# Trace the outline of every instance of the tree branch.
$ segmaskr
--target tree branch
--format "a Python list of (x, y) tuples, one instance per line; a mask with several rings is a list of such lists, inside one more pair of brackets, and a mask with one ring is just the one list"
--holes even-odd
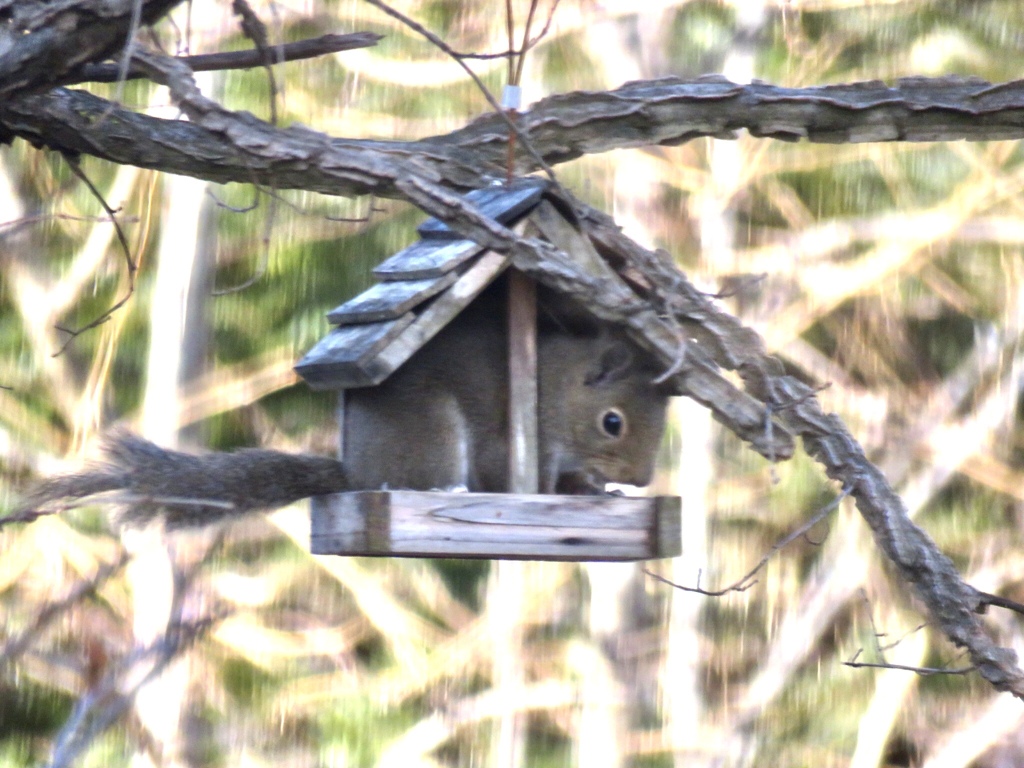
[[(357, 32), (348, 34), (329, 34), (273, 47), (275, 63), (302, 60), (349, 50), (375, 46), (384, 36), (369, 32)], [(193, 72), (248, 69), (263, 66), (263, 59), (260, 50), (255, 48), (247, 50), (175, 57), (187, 65)], [(84, 65), (75, 74), (61, 81), (61, 85), (71, 85), (88, 82), (115, 82), (118, 77), (118, 65), (101, 63)], [(131, 66), (124, 79), (139, 79), (147, 76), (139, 66)]]
[(696, 585), (691, 587), (674, 582), (646, 568), (642, 571), (654, 579), (677, 589), (713, 597), (720, 597), (732, 592), (744, 592), (757, 583), (756, 577), (774, 555), (799, 538), (806, 537), (813, 528), (835, 510), (849, 492), (844, 488), (837, 497), (788, 534), (779, 540), (765, 553), (757, 564), (741, 577), (730, 584), (717, 590), (708, 590), (700, 586), (700, 571), (698, 575)]
[[(74, 154), (86, 154), (118, 163), (200, 178), (217, 183), (254, 183), (280, 189), (303, 189), (335, 195), (353, 196), (370, 194), (392, 198), (401, 197), (395, 182), (402, 175), (425, 175), (440, 183), (465, 189), (481, 184), (482, 173), (471, 157), (461, 161), (456, 150), (434, 150), (420, 142), (388, 142), (335, 139), (303, 127), (276, 128), (250, 114), (216, 110), (203, 123), (160, 119), (134, 112), (82, 91), (55, 89), (47, 93), (25, 97), (0, 104), (0, 143), (18, 135), (36, 145)], [(493, 170), (496, 179), (502, 171), (498, 165)]]
[(143, 24), (154, 23), (183, 0), (75, 0), (71, 2), (53, 2), (49, 0), (0, 0), (0, 17), (5, 21), (0, 26), (0, 99), (52, 87), (77, 71), (83, 65), (110, 57), (121, 49), (132, 26), (134, 11), (141, 11), (139, 18)]
[[(548, 97), (518, 116), (518, 124), (545, 162), (558, 163), (581, 156), (626, 147), (676, 144), (701, 136), (731, 138), (744, 127), (756, 135), (789, 140), (805, 137), (816, 142), (980, 140), (1024, 138), (1024, 80), (994, 85), (975, 80), (949, 78), (901, 80), (893, 89), (878, 82), (792, 90), (764, 84), (737, 85), (717, 76), (690, 81), (671, 79), (635, 82), (611, 92), (579, 92)], [(394, 180), (411, 171), (450, 187), (466, 189), (503, 175), (508, 129), (501, 117), (489, 114), (448, 135), (407, 142), (332, 138), (301, 127), (277, 129), (249, 115), (220, 110), (218, 124), (199, 125), (144, 116), (80, 91), (55, 90), (49, 93), (12, 100), (0, 106), (0, 142), (20, 136), (36, 145), (89, 154), (115, 162), (197, 177), (216, 182), (253, 182), (284, 189), (297, 188), (348, 196), (374, 193), (384, 197), (403, 197)], [(517, 173), (533, 172), (538, 166), (523, 152), (516, 159)]]

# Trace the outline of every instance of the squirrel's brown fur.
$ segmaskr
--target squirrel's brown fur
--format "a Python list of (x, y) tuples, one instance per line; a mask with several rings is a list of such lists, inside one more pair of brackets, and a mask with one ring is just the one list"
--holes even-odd
[(42, 482), (25, 498), (22, 509), (39, 509), (67, 499), (78, 499), (109, 491), (120, 491), (124, 494), (117, 500), (125, 506), (124, 521), (142, 525), (155, 517), (163, 517), (171, 527), (187, 527), (205, 524), (231, 515), (276, 508), (306, 497), (343, 491), (347, 485), (341, 462), (333, 458), (260, 449), (245, 449), (196, 455), (164, 449), (135, 435), (123, 433), (109, 437), (104, 447), (108, 462), (75, 474), (56, 477)]
[[(133, 435), (118, 434), (107, 441), (107, 463), (80, 473), (43, 482), (26, 500), (25, 510), (52, 507), (64, 499), (79, 499), (101, 492), (118, 491), (125, 522), (142, 523), (161, 515), (171, 527), (198, 525), (259, 509), (272, 509), (306, 497), (344, 491), (387, 487), (426, 490), (462, 485), (473, 491), (501, 492), (507, 490), (508, 438), (507, 356), (504, 323), (503, 285), (497, 285), (465, 311), (381, 385), (347, 392), (344, 460), (255, 449), (195, 455), (164, 449)], [(575, 327), (578, 311), (546, 296), (538, 341), (538, 414), (540, 490), (545, 493), (601, 493), (606, 482), (649, 483), (664, 424), (668, 392), (650, 382), (659, 372), (650, 359), (621, 333), (604, 326)]]

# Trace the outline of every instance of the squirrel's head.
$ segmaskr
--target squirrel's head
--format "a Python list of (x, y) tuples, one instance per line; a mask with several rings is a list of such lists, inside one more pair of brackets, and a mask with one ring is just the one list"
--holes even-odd
[(664, 431), (669, 390), (652, 383), (659, 371), (648, 356), (622, 334), (607, 332), (595, 337), (557, 337), (541, 344), (542, 355), (540, 384), (541, 442), (546, 454), (542, 459), (542, 476), (549, 487), (553, 481), (558, 491), (571, 491), (582, 477), (590, 484), (603, 487), (604, 481), (646, 486), (652, 478), (657, 452)]

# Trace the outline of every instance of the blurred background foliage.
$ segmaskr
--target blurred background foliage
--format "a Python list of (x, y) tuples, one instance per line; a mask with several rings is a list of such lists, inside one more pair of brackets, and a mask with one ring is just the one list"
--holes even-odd
[[(97, 712), (114, 711), (108, 681), (128, 692), (137, 649), (158, 646), (169, 614), (185, 620), (216, 616), (131, 710), (83, 749), (82, 764), (556, 766), (995, 766), (1024, 764), (1024, 707), (970, 675), (920, 677), (900, 670), (844, 667), (846, 660), (956, 668), (967, 662), (921, 619), (906, 586), (891, 578), (853, 508), (846, 502), (823, 524), (778, 554), (748, 591), (712, 598), (669, 590), (632, 566), (347, 560), (308, 556), (306, 508), (287, 509), (212, 532), (122, 535), (106, 509), (86, 508), (0, 532), (0, 766), (40, 764), (71, 739), (85, 701)], [(899, 490), (911, 511), (977, 588), (1022, 600), (1022, 495), (1023, 167), (1018, 142), (848, 145), (785, 144), (743, 136), (733, 142), (709, 140), (587, 157), (557, 168), (564, 184), (614, 216), (638, 242), (667, 249), (690, 276), (756, 329), (790, 370), (814, 383)], [(412, 240), (421, 214), (405, 203), (208, 185), (82, 158), (81, 168), (115, 208), (140, 265), (135, 294), (110, 320), (72, 340), (57, 327), (82, 328), (127, 291), (125, 264), (102, 208), (61, 158), (18, 142), (0, 150), (0, 504), (10, 509), (19, 487), (93, 456), (101, 433), (122, 424), (166, 445), (334, 450), (333, 397), (298, 384), (290, 365), (327, 331), (325, 312), (369, 284), (371, 267)], [(795, 87), (907, 76), (972, 75), (996, 82), (1020, 77), (1024, 21), (1014, 0), (961, 2), (808, 0), (804, 2), (563, 0), (524, 69), (525, 103), (563, 90), (611, 88), (632, 79), (713, 73)], [(276, 67), (281, 123), (300, 122), (338, 137), (405, 139), (447, 133), (488, 108), (457, 66), (410, 31), (359, 0), (254, 2), (277, 42), (362, 29), (386, 35), (377, 47)], [(773, 469), (689, 402), (677, 406), (655, 489), (684, 498), (684, 556), (651, 567), (677, 582), (714, 588), (741, 577), (776, 541), (834, 498), (836, 490), (804, 455)], [(502, 4), (476, 0), (395, 0), (394, 5), (466, 52), (506, 49)], [(246, 47), (225, 3), (203, 0), (181, 8), (159, 28), (165, 47), (199, 53)], [(269, 116), (266, 74), (255, 70), (202, 76), (200, 86), (230, 107)], [(132, 82), (89, 90), (173, 119), (166, 90)], [(993, 610), (988, 625), (1005, 646), (1022, 647), (1019, 618)], [(473, 65), (491, 88), (500, 90), (506, 65), (498, 59)], [(519, 36), (528, 3), (514, 0)]]

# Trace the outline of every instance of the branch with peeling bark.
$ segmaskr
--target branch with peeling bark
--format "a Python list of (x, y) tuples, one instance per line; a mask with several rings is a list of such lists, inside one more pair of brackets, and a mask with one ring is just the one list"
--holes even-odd
[(0, 0), (0, 17), (5, 21), (0, 27), (0, 98), (5, 99), (15, 95), (49, 88), (65, 79), (86, 64), (101, 61), (122, 51), (129, 33), (140, 24), (151, 24), (165, 15), (183, 0), (77, 0), (73, 2), (52, 2), (48, 0)]
[[(717, 76), (689, 81), (672, 79), (631, 83), (611, 92), (581, 92), (547, 97), (519, 115), (517, 124), (546, 163), (555, 164), (585, 155), (629, 147), (678, 144), (703, 135), (732, 139), (743, 127), (758, 136), (826, 142), (976, 140), (1024, 138), (1024, 80), (995, 85), (972, 79), (946, 78), (903, 80), (893, 87), (872, 83), (791, 89), (763, 84), (737, 85)], [(502, 118), (489, 114), (448, 135), (410, 141), (330, 139), (296, 126), (268, 134), (266, 125), (237, 116), (231, 137), (215, 126), (163, 120), (142, 115), (86, 93), (56, 89), (48, 93), (12, 100), (0, 106), (0, 140), (22, 137), (37, 145), (90, 154), (115, 162), (199, 177), (220, 183), (254, 181), (284, 189), (300, 188), (338, 195), (402, 196), (395, 184), (404, 167), (458, 190), (480, 185), (482, 176), (502, 177), (506, 160), (508, 128)], [(534, 172), (538, 165), (522, 150), (516, 157), (516, 173)], [(182, 153), (182, 140), (194, 151)], [(100, 115), (108, 115), (102, 127), (97, 124)]]

